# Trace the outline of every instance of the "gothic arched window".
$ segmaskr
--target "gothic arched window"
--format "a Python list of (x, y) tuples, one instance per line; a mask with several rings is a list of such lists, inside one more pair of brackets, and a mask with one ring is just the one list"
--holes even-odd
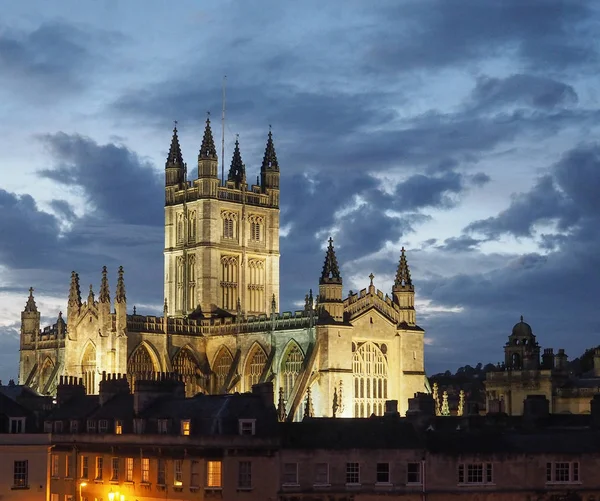
[(282, 377), (281, 385), (284, 391), (284, 398), (287, 402), (289, 400), (298, 376), (301, 373), (304, 356), (297, 344), (293, 343), (288, 350), (281, 367), (281, 379)]
[(184, 240), (184, 217), (183, 213), (177, 213), (176, 218), (176, 239), (177, 243), (182, 243)]
[(385, 403), (388, 397), (388, 372), (387, 361), (384, 355), (377, 345), (371, 342), (365, 342), (354, 352), (353, 361), (354, 393), (354, 417), (368, 417), (372, 414), (383, 415), (384, 411)]
[(46, 395), (47, 391), (46, 387), (48, 384), (51, 376), (55, 366), (52, 360), (48, 356), (44, 361), (41, 370), (39, 380), (38, 391)]
[(238, 259), (234, 256), (223, 256), (221, 259), (221, 300), (223, 309), (232, 311), (236, 309), (236, 305), (238, 296)]
[(246, 387), (247, 391), (251, 390), (253, 385), (258, 384), (264, 370), (267, 358), (265, 351), (258, 345), (255, 345), (250, 354), (246, 366), (245, 377), (246, 375)]
[(147, 347), (141, 343), (134, 351), (129, 360), (127, 366), (127, 372), (132, 388), (136, 379), (140, 379), (145, 377), (150, 373), (160, 370), (155, 366)]
[(187, 396), (192, 396), (203, 390), (198, 381), (202, 374), (197, 362), (195, 358), (188, 348), (184, 347), (174, 356), (172, 363), (174, 371), (178, 374), (181, 375), (186, 386), (185, 388)]
[(265, 270), (264, 261), (257, 259), (248, 259), (248, 311), (254, 313), (265, 312)]
[(225, 383), (233, 362), (233, 359), (230, 352), (223, 346), (219, 351), (217, 356), (213, 365), (213, 372), (215, 376), (215, 393), (227, 392), (227, 388), (224, 388)]
[(95, 373), (96, 375), (96, 347), (91, 343), (89, 343), (86, 348), (83, 354), (81, 364), (81, 370), (84, 384), (87, 394), (93, 394), (97, 393), (96, 380)]
[(188, 241), (193, 242), (195, 241), (196, 237), (196, 224), (197, 226), (196, 212), (191, 210), (188, 214)]
[(195, 294), (195, 287), (196, 283), (195, 279), (196, 271), (196, 259), (194, 254), (188, 255), (188, 271), (187, 275), (188, 285), (188, 293), (187, 298), (188, 306), (188, 310), (194, 310), (197, 305)]

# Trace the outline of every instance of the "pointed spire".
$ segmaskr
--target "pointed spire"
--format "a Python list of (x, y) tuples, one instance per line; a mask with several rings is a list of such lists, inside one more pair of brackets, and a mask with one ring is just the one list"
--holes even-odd
[(337, 284), (341, 284), (342, 280), (339, 269), (335, 252), (333, 245), (333, 240), (330, 236), (322, 273), (320, 280), (320, 284), (332, 283)]
[(282, 387), (280, 387), (279, 390), (279, 396), (277, 409), (277, 413), (279, 421), (281, 422), (285, 421), (286, 417), (286, 413), (284, 397), (284, 392)]
[(205, 130), (198, 158), (201, 159), (217, 159), (217, 155), (215, 145), (211, 128), (210, 123), (210, 118), (207, 116)]
[(181, 167), (183, 166), (183, 159), (182, 155), (179, 141), (178, 136), (177, 126), (177, 122), (175, 122), (172, 139), (169, 152), (166, 163), (166, 167), (172, 166)]
[(228, 176), (228, 181), (233, 181), (237, 184), (241, 184), (246, 183), (246, 177), (245, 166), (242, 161), (238, 138), (236, 138), (234, 151), (230, 168)]
[(277, 312), (277, 306), (275, 294), (272, 295), (271, 308), (271, 313), (274, 314)]
[(413, 290), (413, 286), (409, 268), (407, 263), (404, 246), (403, 248), (402, 246), (400, 259), (397, 271), (393, 288), (393, 291), (406, 290), (406, 289)]
[(303, 418), (310, 418), (314, 416), (314, 411), (311, 394), (311, 390), (308, 386), (307, 391), (304, 412)]
[(93, 289), (93, 285), (91, 284), (90, 283), (88, 297), (87, 302), (89, 307), (90, 306), (94, 304), (95, 300)]
[(268, 138), (262, 163), (261, 170), (272, 170), (279, 171), (279, 167), (274, 145), (272, 136), (272, 132), (270, 128), (269, 129)]
[(123, 279), (124, 273), (123, 266), (120, 266), (118, 272), (118, 277), (116, 289), (115, 301), (118, 303), (122, 303), (126, 302), (126, 295), (125, 291), (124, 278)]
[(336, 415), (336, 414), (339, 408), (338, 397), (337, 393), (337, 389), (334, 389), (333, 399), (332, 408), (332, 415), (335, 419)]
[(34, 290), (31, 286), (29, 290), (29, 295), (24, 311), (27, 312), (33, 312), (37, 313), (38, 312), (36, 304), (34, 299), (33, 292)]
[(107, 275), (107, 267), (103, 265), (102, 273), (102, 277), (100, 290), (99, 295), (99, 301), (102, 303), (110, 303), (110, 297), (108, 280)]
[(163, 310), (165, 318), (166, 317), (168, 313), (168, 304), (167, 297), (165, 297), (164, 300), (164, 305)]
[(74, 271), (72, 271), (71, 278), (68, 306), (72, 308), (79, 308), (81, 305), (81, 294), (79, 282), (79, 278), (78, 274)]

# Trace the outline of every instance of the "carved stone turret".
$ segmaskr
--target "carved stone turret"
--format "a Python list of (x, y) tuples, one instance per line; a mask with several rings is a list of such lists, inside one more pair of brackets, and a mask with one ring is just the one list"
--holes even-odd
[(414, 304), (415, 293), (406, 256), (404, 247), (402, 247), (401, 254), (392, 291), (393, 297), (393, 301), (402, 309), (404, 314), (401, 321), (405, 322), (409, 325), (416, 325), (416, 318)]
[(245, 166), (242, 161), (241, 154), (239, 146), (239, 140), (236, 138), (234, 151), (229, 171), (228, 177), (228, 181), (235, 183), (236, 190), (242, 187), (247, 184), (246, 179), (246, 173)]
[(342, 277), (340, 273), (334, 248), (332, 237), (329, 241), (322, 272), (319, 282), (319, 318), (321, 322), (326, 322), (330, 321), (339, 322), (343, 321)]
[(29, 295), (24, 309), (21, 315), (21, 348), (24, 345), (28, 345), (37, 340), (40, 329), (40, 314), (37, 308), (33, 294), (34, 288), (29, 288)]
[(198, 181), (195, 181), (199, 187), (199, 194), (207, 197), (216, 198), (219, 184), (218, 169), (218, 159), (212, 132), (209, 118), (207, 116), (202, 142), (198, 156)]
[(118, 336), (125, 335), (127, 320), (127, 311), (126, 296), (124, 280), (124, 271), (122, 266), (119, 266), (118, 275), (115, 298), (116, 327)]
[(165, 187), (174, 186), (178, 186), (182, 184), (184, 180), (184, 164), (178, 137), (177, 127), (175, 126), (174, 128), (170, 147), (165, 166)]
[(272, 197), (272, 203), (278, 206), (279, 198), (280, 173), (271, 130), (269, 130), (267, 142), (261, 168), (261, 187), (264, 193), (269, 193)]

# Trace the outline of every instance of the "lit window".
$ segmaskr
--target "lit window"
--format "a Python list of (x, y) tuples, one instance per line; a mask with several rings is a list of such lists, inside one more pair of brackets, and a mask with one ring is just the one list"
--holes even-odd
[(390, 483), (390, 467), (389, 463), (377, 463), (376, 472), (376, 479), (377, 483), (382, 484), (386, 484)]
[(239, 422), (239, 434), (242, 435), (255, 435), (255, 420), (253, 419), (240, 419)]
[(316, 463), (315, 468), (315, 485), (329, 485), (329, 468), (328, 463)]
[(283, 476), (283, 485), (298, 485), (298, 467), (297, 463), (284, 463)]
[(112, 474), (111, 481), (118, 481), (119, 479), (119, 458), (117, 457), (113, 457), (112, 460)]
[(181, 423), (181, 434), (185, 436), (189, 436), (190, 434), (190, 420), (182, 420)]
[(149, 458), (142, 458), (141, 463), (141, 482), (145, 483), (149, 482), (150, 462)]
[(126, 472), (125, 481), (130, 482), (134, 481), (133, 480), (134, 459), (132, 457), (128, 457), (127, 459), (126, 457)]
[(360, 484), (360, 467), (358, 462), (347, 462), (346, 465), (346, 484)]
[(240, 461), (238, 464), (238, 487), (242, 489), (250, 489), (252, 486), (252, 463), (249, 461)]
[(116, 420), (115, 423), (115, 434), (119, 435), (122, 434), (122, 421), (118, 420)]
[(13, 488), (28, 488), (28, 460), (21, 460), (19, 461), (14, 461), (13, 472)]
[(411, 462), (413, 463), (408, 463), (407, 468), (407, 484), (421, 484), (421, 463), (417, 462)]
[(88, 479), (89, 472), (88, 457), (89, 456), (81, 456), (81, 478), (84, 479)]
[(222, 488), (222, 465), (221, 461), (207, 461), (207, 488)]
[(458, 484), (489, 484), (493, 483), (493, 467), (492, 463), (476, 463), (474, 464), (460, 464), (458, 468)]
[(166, 483), (166, 468), (165, 461), (162, 459), (158, 459), (157, 464), (157, 484), (159, 485), (163, 485), (163, 487)]
[(103, 457), (96, 457), (96, 474), (95, 479), (98, 480), (102, 480), (103, 478)]
[(546, 470), (546, 483), (579, 483), (579, 462), (556, 462), (552, 463), (548, 462)]
[(51, 493), (50, 500), (51, 501), (59, 501), (59, 495), (56, 493)]
[(13, 434), (20, 433), (24, 433), (25, 431), (25, 418), (10, 418), (9, 430), (11, 430), (9, 432)]
[(108, 427), (108, 421), (104, 419), (100, 420), (99, 419), (98, 430), (100, 433), (104, 433), (107, 431)]
[(57, 454), (53, 454), (51, 458), (51, 477), (56, 478), (59, 476), (59, 455)]
[(174, 463), (174, 486), (177, 487), (181, 487), (183, 484), (183, 461), (181, 460), (175, 460)]

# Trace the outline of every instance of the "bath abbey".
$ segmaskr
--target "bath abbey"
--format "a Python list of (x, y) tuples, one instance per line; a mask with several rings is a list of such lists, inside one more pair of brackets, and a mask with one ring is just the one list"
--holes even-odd
[(59, 381), (81, 380), (88, 394), (97, 394), (102, 377), (126, 377), (132, 386), (137, 379), (176, 377), (184, 381), (187, 395), (247, 392), (257, 383), (273, 381), (279, 418), (292, 421), (306, 416), (363, 417), (383, 414), (385, 400), (396, 400), (403, 416), (414, 393), (426, 391), (424, 367), (424, 331), (416, 323), (414, 300), (415, 292), (404, 249), (399, 252), (399, 262), (390, 294), (377, 289), (372, 276), (364, 289), (343, 296), (343, 282), (332, 239), (328, 241), (322, 270), (303, 270), (318, 280), (318, 292), (307, 291), (302, 311), (279, 312), (279, 238), (280, 170), (270, 130), (257, 184), (249, 184), (237, 139), (227, 179), (218, 176), (218, 160), (210, 122), (207, 118), (193, 180), (189, 180), (175, 126), (165, 168), (164, 315), (146, 317), (127, 307), (125, 270), (111, 270), (116, 278), (112, 295), (107, 267), (99, 268), (100, 285), (96, 295), (91, 285), (82, 297), (78, 273), (72, 271), (65, 318), (61, 313), (53, 326), (42, 327), (32, 288), (21, 318), (19, 382), (43, 394), (55, 394)]

